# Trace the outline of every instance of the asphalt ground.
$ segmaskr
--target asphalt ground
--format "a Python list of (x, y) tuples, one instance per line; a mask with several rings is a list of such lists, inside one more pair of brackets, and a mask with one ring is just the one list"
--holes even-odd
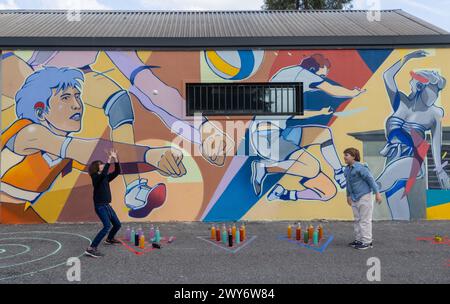
[[(418, 221), (406, 222), (385, 221), (374, 223), (374, 248), (363, 251), (352, 249), (347, 244), (353, 240), (353, 222), (322, 222), (325, 238), (314, 250), (285, 239), (288, 222), (247, 222), (247, 240), (237, 247), (229, 248), (208, 240), (210, 224), (197, 222), (193, 223), (172, 222), (166, 223), (151, 223), (159, 226), (163, 236), (177, 238), (170, 244), (162, 243), (162, 249), (136, 254), (137, 247), (120, 245), (108, 246), (102, 244), (99, 248), (106, 256), (96, 259), (84, 256), (83, 252), (100, 228), (100, 224), (5, 225), (0, 225), (0, 284), (72, 283), (123, 283), (132, 284), (149, 283), (188, 284), (240, 284), (263, 283), (269, 284), (288, 283), (348, 283), (355, 284), (373, 283), (367, 279), (367, 273), (372, 274), (379, 261), (379, 283), (450, 283), (450, 242), (436, 243), (431, 240), (436, 235), (450, 238), (450, 221)], [(73, 264), (67, 265), (68, 258), (79, 257), (80, 265), (80, 281), (70, 282), (67, 273), (73, 273)], [(147, 235), (150, 225), (125, 223), (118, 236), (122, 237), (127, 225), (136, 228), (142, 226)], [(320, 222), (311, 222), (316, 226)]]

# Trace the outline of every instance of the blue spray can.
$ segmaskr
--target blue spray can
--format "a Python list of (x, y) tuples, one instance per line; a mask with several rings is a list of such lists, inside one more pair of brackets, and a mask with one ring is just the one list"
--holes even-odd
[(318, 245), (319, 239), (318, 235), (318, 231), (316, 229), (313, 233), (313, 243), (314, 245)]
[(160, 242), (161, 238), (161, 236), (159, 228), (157, 227), (155, 231), (155, 242), (158, 243)]
[(133, 242), (134, 242), (135, 238), (135, 230), (133, 229), (131, 229), (130, 236), (130, 240), (128, 241)]

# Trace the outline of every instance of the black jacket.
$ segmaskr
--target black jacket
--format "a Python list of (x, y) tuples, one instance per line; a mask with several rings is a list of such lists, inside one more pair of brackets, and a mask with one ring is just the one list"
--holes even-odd
[(112, 198), (109, 183), (111, 181), (115, 178), (120, 174), (120, 165), (116, 161), (115, 168), (113, 173), (108, 174), (108, 172), (110, 165), (109, 163), (105, 164), (104, 168), (100, 174), (95, 174), (91, 176), (94, 189), (93, 194), (93, 199), (95, 204), (107, 204), (111, 203)]

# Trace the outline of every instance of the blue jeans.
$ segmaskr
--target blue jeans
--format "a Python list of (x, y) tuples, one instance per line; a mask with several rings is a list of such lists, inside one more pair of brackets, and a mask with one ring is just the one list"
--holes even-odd
[(95, 211), (98, 216), (103, 223), (103, 227), (94, 239), (92, 243), (91, 242), (91, 247), (96, 248), (109, 231), (108, 239), (113, 239), (121, 227), (121, 223), (112, 207), (108, 204), (95, 204)]

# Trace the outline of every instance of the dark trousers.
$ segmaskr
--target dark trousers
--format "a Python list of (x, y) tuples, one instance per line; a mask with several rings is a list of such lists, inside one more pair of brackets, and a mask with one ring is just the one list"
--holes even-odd
[(108, 239), (113, 239), (121, 227), (121, 223), (112, 207), (108, 204), (95, 204), (95, 211), (98, 216), (103, 223), (103, 227), (94, 239), (92, 243), (91, 242), (91, 247), (96, 248), (105, 236), (108, 234)]

